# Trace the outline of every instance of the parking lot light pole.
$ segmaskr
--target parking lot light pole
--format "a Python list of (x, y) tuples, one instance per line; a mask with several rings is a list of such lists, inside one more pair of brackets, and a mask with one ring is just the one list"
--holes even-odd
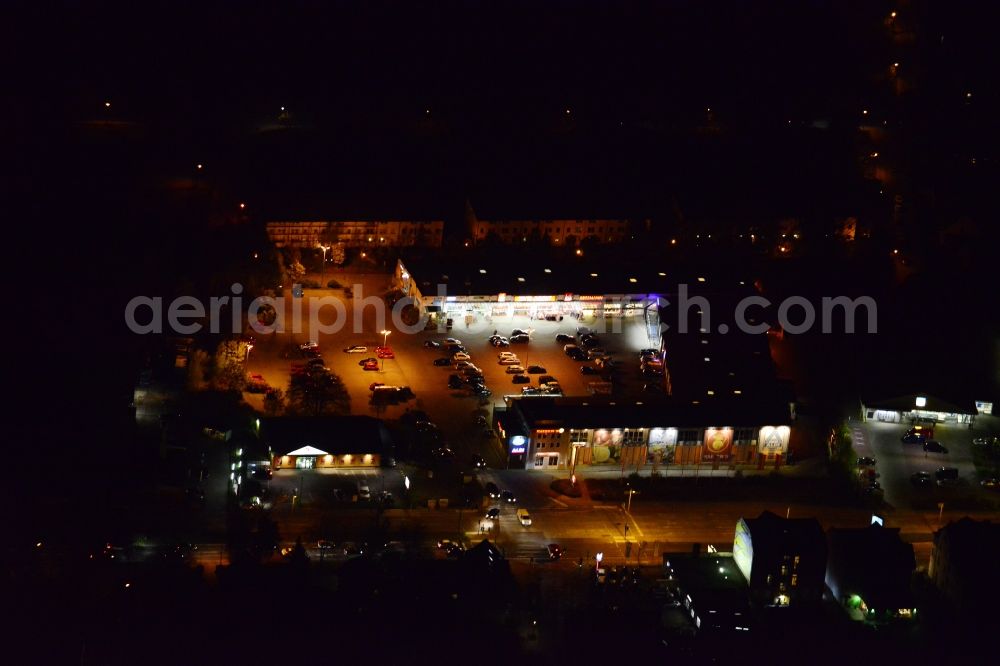
[(384, 373), (384, 362), (385, 358), (384, 349), (387, 345), (387, 338), (391, 331), (387, 330), (383, 330), (380, 332), (384, 335), (383, 342), (383, 353), (378, 354), (380, 363), (380, 373)]

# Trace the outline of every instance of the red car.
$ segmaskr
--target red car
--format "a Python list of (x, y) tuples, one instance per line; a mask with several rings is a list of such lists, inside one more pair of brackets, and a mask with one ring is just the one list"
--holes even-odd
[(379, 369), (379, 365), (377, 361), (371, 360), (366, 362), (365, 362), (363, 366), (363, 370), (368, 371), (376, 371)]
[(378, 351), (376, 356), (381, 359), (395, 359), (394, 352), (390, 349), (386, 348)]

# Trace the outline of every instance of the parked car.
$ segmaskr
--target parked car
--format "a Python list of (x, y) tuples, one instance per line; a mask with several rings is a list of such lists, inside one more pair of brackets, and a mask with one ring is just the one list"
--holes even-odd
[(537, 395), (541, 394), (541, 389), (534, 387), (522, 387), (521, 391), (523, 395)]
[(463, 352), (467, 351), (463, 345), (457, 344), (449, 344), (445, 346), (445, 350), (451, 353)]
[(366, 361), (362, 367), (366, 371), (377, 371), (379, 368), (379, 364), (377, 360), (370, 360)]
[(504, 352), (499, 352), (497, 356), (499, 358), (497, 359), (508, 357), (515, 357), (516, 359), (516, 353), (509, 351), (502, 351)]
[(459, 339), (458, 339), (450, 337), (446, 338), (444, 342), (448, 344), (456, 344), (461, 345), (462, 343), (463, 342)]
[(393, 359), (395, 358), (393, 350), (389, 348), (385, 348), (377, 351), (377, 357), (381, 359)]
[(460, 389), (464, 387), (464, 380), (459, 375), (455, 374), (450, 374), (448, 381), (448, 387), (452, 389)]
[(580, 349), (575, 349), (568, 353), (569, 358), (575, 361), (579, 362), (583, 362), (589, 360), (587, 353)]
[[(512, 377), (512, 383), (515, 384), (530, 383), (531, 379), (525, 374), (517, 374)], [(517, 367), (516, 365), (511, 367)]]
[(528, 374), (545, 374), (546, 370), (543, 366), (535, 365), (529, 365), (526, 370)]
[(457, 352), (453, 354), (452, 359), (453, 362), (466, 361), (470, 361), (471, 357), (468, 353), (464, 352)]
[(481, 386), (476, 386), (471, 389), (471, 394), (476, 396), (483, 397), (488, 397), (492, 394), (490, 390), (484, 386), (480, 385)]
[(367, 357), (358, 361), (358, 365), (361, 366), (369, 362), (377, 362), (378, 359), (374, 357)]
[(317, 348), (319, 346), (317, 341), (311, 340), (300, 344), (299, 347), (302, 350)]
[(503, 365), (520, 365), (520, 360), (515, 356), (510, 356), (506, 357), (498, 359), (498, 364)]
[(600, 370), (592, 366), (584, 365), (580, 367), (581, 374), (586, 375), (595, 375), (600, 374)]
[(363, 353), (367, 352), (367, 347), (360, 345), (354, 345), (343, 349), (344, 353)]
[(558, 334), (556, 337), (556, 343), (567, 343), (572, 344), (576, 342), (576, 338), (574, 336), (563, 334)]
[(558, 383), (556, 379), (552, 376), (548, 375), (543, 375), (538, 378), (538, 382), (539, 386), (544, 385), (551, 383)]
[(433, 340), (426, 340), (423, 344), (424, 348), (428, 348), (430, 349), (437, 348), (441, 348), (441, 342)]
[(923, 450), (926, 452), (930, 452), (946, 454), (948, 453), (948, 449), (942, 445), (939, 441), (935, 440), (926, 440), (923, 445)]
[(858, 467), (867, 466), (874, 466), (877, 464), (877, 460), (871, 457), (864, 456), (858, 458), (856, 463)]
[(518, 328), (514, 328), (511, 333), (511, 337), (518, 335), (529, 335), (533, 330), (527, 330)]
[(911, 475), (910, 479), (912, 484), (918, 487), (928, 486), (932, 484), (932, 477), (929, 471), (920, 471)]
[(373, 391), (378, 387), (386, 385), (382, 382), (372, 382), (369, 386), (369, 391)]
[(588, 349), (586, 353), (588, 359), (592, 360), (599, 357), (607, 356), (608, 352), (604, 349), (599, 347), (593, 347)]
[(957, 468), (949, 467), (940, 467), (935, 473), (935, 478), (937, 485), (948, 485), (957, 482), (959, 478), (959, 472)]
[(524, 368), (520, 365), (508, 365), (505, 369), (506, 374), (513, 374), (517, 375), (522, 374), (525, 372)]
[(565, 354), (570, 355), (575, 351), (581, 349), (575, 344), (570, 343), (563, 346), (563, 350)]
[(450, 358), (446, 358), (442, 357), (443, 358), (438, 358), (433, 361), (433, 365), (438, 366), (448, 366), (452, 365), (452, 361)]
[(510, 343), (527, 343), (530, 341), (530, 337), (525, 334), (521, 334), (517, 335), (513, 335), (509, 340)]

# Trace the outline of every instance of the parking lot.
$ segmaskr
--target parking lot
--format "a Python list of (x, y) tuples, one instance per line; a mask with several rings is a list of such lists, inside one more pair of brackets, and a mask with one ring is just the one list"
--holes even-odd
[[(937, 503), (968, 499), (975, 496), (996, 498), (980, 487), (972, 459), (972, 440), (975, 433), (966, 426), (937, 424), (933, 437), (947, 449), (948, 453), (925, 452), (922, 444), (905, 444), (900, 440), (910, 425), (869, 421), (854, 424), (854, 446), (858, 455), (875, 457), (878, 462), (876, 467), (886, 503), (901, 508), (934, 508)], [(933, 482), (921, 487), (912, 482), (912, 474), (923, 471), (932, 474), (941, 467), (958, 468), (959, 482), (949, 486), (939, 486)]]
[[(482, 428), (475, 424), (476, 416), (492, 417), (492, 407), (503, 404), (504, 394), (521, 395), (521, 386), (538, 386), (539, 374), (530, 375), (531, 384), (514, 384), (504, 365), (498, 364), (498, 350), (487, 341), (494, 330), (507, 337), (515, 327), (530, 331), (530, 341), (504, 348), (517, 354), (522, 366), (539, 365), (560, 383), (564, 396), (589, 396), (588, 383), (604, 381), (600, 375), (582, 375), (580, 367), (587, 364), (572, 360), (563, 353), (563, 343), (555, 341), (558, 334), (574, 335), (581, 325), (600, 331), (604, 325), (608, 333), (598, 333), (599, 344), (623, 364), (615, 374), (615, 396), (641, 396), (645, 381), (639, 375), (638, 350), (651, 345), (642, 317), (595, 322), (567, 317), (560, 321), (539, 320), (521, 316), (494, 318), (485, 331), (481, 325), (474, 334), (461, 323), (450, 330), (426, 331), (411, 335), (395, 330), (390, 321), (385, 321), (389, 345), (394, 350), (395, 358), (380, 359), (377, 370), (365, 371), (358, 362), (374, 354), (374, 348), (386, 339), (373, 307), (363, 310), (359, 334), (354, 332), (353, 299), (346, 299), (347, 325), (337, 332), (317, 335), (320, 352), (328, 367), (342, 378), (351, 396), (351, 413), (396, 419), (409, 409), (425, 411), (441, 429), (449, 446), (464, 458), (474, 452), (482, 454), (490, 465), (501, 465), (501, 451), (483, 435)], [(286, 356), (290, 346), (307, 341), (307, 333), (288, 333), (260, 336), (248, 360), (248, 372), (262, 375), (269, 385), (287, 389), (291, 365), (302, 360)], [(469, 352), (472, 362), (481, 369), (491, 395), (487, 398), (472, 397), (467, 389), (449, 389), (448, 376), (457, 371), (451, 366), (434, 366), (434, 359), (451, 356), (442, 349), (424, 348), (425, 340), (443, 341), (448, 337), (459, 339)], [(397, 404), (370, 405), (370, 384), (374, 383), (411, 388), (414, 398)], [(386, 293), (389, 285), (389, 275), (336, 276), (342, 284), (362, 284), (365, 295)], [(306, 305), (310, 296), (341, 295), (340, 290), (305, 290)], [(319, 322), (332, 324), (335, 314), (331, 307), (319, 312)], [(346, 353), (342, 350), (355, 344), (368, 347), (368, 353)], [(291, 322), (291, 294), (286, 292), (286, 315)], [(307, 322), (310, 314), (305, 306), (301, 318)]]

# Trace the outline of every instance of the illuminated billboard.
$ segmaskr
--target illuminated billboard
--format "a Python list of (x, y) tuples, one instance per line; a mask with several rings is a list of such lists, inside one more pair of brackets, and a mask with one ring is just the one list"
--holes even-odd
[(718, 460), (729, 460), (732, 454), (733, 432), (732, 428), (707, 428), (705, 432), (704, 445), (704, 458)]
[(513, 455), (520, 455), (526, 453), (527, 437), (520, 435), (515, 435), (510, 438), (510, 453)]
[(759, 451), (768, 455), (786, 454), (788, 450), (788, 446), (790, 434), (790, 428), (787, 426), (765, 426), (761, 428), (759, 435)]

